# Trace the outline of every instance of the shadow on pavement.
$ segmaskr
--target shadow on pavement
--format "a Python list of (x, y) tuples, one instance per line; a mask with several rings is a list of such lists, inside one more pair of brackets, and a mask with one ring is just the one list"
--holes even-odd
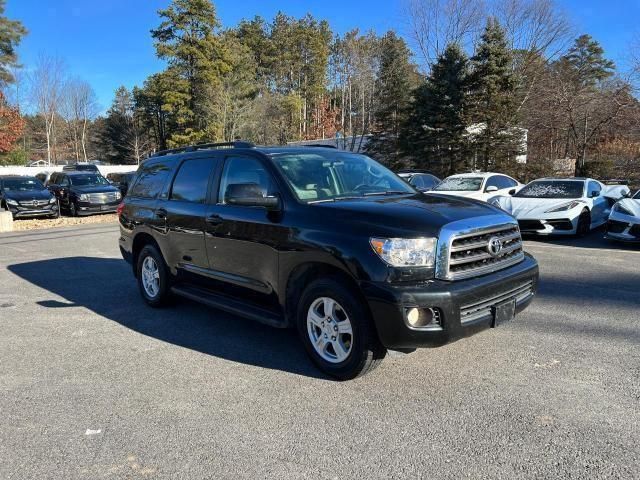
[(162, 309), (153, 309), (145, 304), (141, 298), (129, 265), (121, 259), (86, 257), (70, 257), (11, 265), (7, 267), (9, 271), (31, 283), (63, 299), (53, 299), (36, 302), (43, 307), (59, 309), (81, 306), (139, 333), (182, 347), (228, 360), (270, 369), (279, 370), (315, 378), (327, 378), (318, 371), (308, 358), (294, 330), (275, 329), (190, 302), (177, 299), (175, 305)]

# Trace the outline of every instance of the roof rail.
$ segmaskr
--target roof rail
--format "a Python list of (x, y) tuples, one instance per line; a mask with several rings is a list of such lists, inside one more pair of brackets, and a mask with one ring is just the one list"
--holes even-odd
[(232, 142), (204, 143), (171, 149), (165, 150), (154, 153), (151, 157), (157, 157), (180, 153), (185, 153), (211, 149), (224, 148), (253, 148), (256, 146), (252, 143), (243, 141), (236, 141)]
[(319, 148), (329, 148), (336, 149), (338, 148), (334, 145), (326, 144), (328, 145), (320, 144), (307, 144), (305, 145), (301, 145), (302, 147)]

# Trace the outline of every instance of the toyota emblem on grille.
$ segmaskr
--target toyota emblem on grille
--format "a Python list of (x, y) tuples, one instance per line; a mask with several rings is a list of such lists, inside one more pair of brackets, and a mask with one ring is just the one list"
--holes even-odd
[(494, 257), (497, 257), (501, 252), (503, 248), (503, 244), (501, 239), (497, 237), (493, 237), (489, 239), (487, 249), (490, 254)]

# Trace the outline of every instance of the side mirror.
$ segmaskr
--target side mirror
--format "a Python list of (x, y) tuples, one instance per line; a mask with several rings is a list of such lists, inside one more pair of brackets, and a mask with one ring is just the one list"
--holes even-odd
[(254, 207), (262, 207), (272, 211), (280, 210), (281, 206), (280, 198), (277, 196), (264, 196), (261, 188), (256, 184), (229, 184), (225, 192), (225, 203), (230, 205)]
[(499, 190), (497, 186), (487, 186), (485, 190), (486, 193), (490, 193), (495, 192)]
[(595, 198), (599, 196), (600, 194), (601, 193), (597, 191), (593, 191), (590, 193), (590, 197), (593, 198)]
[(512, 196), (516, 194), (516, 189), (513, 189), (509, 190), (508, 194)]

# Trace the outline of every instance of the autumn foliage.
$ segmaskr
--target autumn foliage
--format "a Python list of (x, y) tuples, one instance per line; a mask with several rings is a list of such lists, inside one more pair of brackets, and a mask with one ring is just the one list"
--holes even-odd
[(8, 105), (2, 92), (0, 92), (0, 153), (5, 153), (11, 151), (16, 140), (21, 136), (25, 126), (25, 121), (20, 115), (17, 109)]

